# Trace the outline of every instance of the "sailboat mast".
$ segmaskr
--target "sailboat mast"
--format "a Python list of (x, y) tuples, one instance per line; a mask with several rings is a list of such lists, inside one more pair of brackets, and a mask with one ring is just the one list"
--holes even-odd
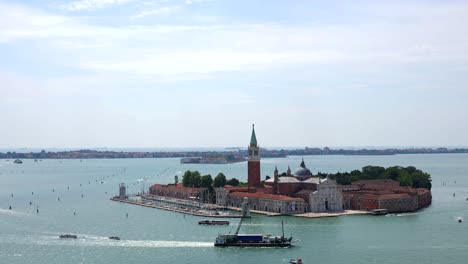
[(235, 233), (237, 235), (239, 233), (243, 220), (245, 216), (246, 212), (243, 210), (238, 226)]
[(282, 236), (284, 239), (284, 224), (282, 219)]

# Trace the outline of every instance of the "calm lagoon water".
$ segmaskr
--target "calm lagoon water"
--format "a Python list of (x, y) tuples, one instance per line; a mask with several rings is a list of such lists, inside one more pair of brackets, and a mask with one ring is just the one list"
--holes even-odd
[[(307, 166), (315, 172), (327, 172), (348, 171), (368, 165), (392, 166), (397, 165), (407, 166), (412, 165), (430, 173), (433, 180), (433, 204), (428, 208), (416, 213), (380, 217), (364, 216), (349, 216), (333, 218), (309, 219), (290, 217), (268, 217), (255, 215), (243, 225), (242, 232), (280, 234), (281, 218), (285, 224), (285, 233), (299, 240), (295, 247), (287, 249), (248, 248), (244, 249), (227, 248), (223, 249), (213, 247), (213, 242), (217, 234), (233, 231), (238, 221), (232, 219), (230, 227), (198, 226), (200, 218), (154, 209), (112, 202), (108, 199), (117, 193), (119, 183), (123, 182), (129, 185), (129, 192), (138, 192), (154, 183), (173, 183), (174, 176), (188, 169), (199, 170), (202, 174), (223, 172), (228, 176), (245, 181), (247, 172), (246, 163), (215, 165), (180, 164), (178, 159), (120, 159), (98, 160), (45, 160), (38, 162), (24, 159), (23, 164), (13, 164), (11, 160), (0, 160), (0, 263), (224, 263), (287, 263), (290, 258), (300, 257), (308, 263), (466, 263), (468, 256), (468, 223), (457, 223), (454, 218), (468, 216), (468, 155), (460, 154), (432, 155), (359, 156), (304, 156)], [(292, 170), (298, 167), (302, 157), (290, 157), (282, 159), (262, 159), (262, 176), (272, 175), (275, 165), (284, 172), (289, 164)], [(59, 240), (58, 235), (64, 233), (78, 234), (78, 240)], [(113, 235), (121, 236), (122, 241), (113, 241), (106, 238)], [(13, 210), (7, 210), (11, 204)]]

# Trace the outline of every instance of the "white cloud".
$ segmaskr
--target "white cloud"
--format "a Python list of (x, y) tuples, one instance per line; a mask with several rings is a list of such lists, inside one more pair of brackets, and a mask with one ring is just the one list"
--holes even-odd
[(156, 9), (147, 10), (140, 12), (140, 13), (133, 16), (132, 15), (132, 19), (135, 19), (145, 17), (151, 15), (157, 15), (174, 13), (175, 12), (179, 9), (180, 9), (180, 6), (163, 6), (165, 7), (154, 8)]
[(212, 0), (185, 0), (185, 4), (190, 5), (194, 3), (199, 3), (211, 1)]
[(78, 1), (74, 1), (61, 6), (62, 8), (70, 11), (74, 11), (89, 10), (97, 9), (113, 5), (121, 5), (135, 0), (80, 0)]
[(82, 67), (86, 69), (129, 72), (138, 74), (161, 75), (169, 74), (206, 73), (230, 71), (237, 71), (256, 70), (263, 69), (269, 65), (299, 62), (304, 62), (316, 60), (325, 60), (321, 55), (311, 53), (305, 54), (297, 52), (257, 52), (255, 53), (243, 51), (219, 50), (204, 50), (193, 52), (183, 52), (175, 50), (152, 55), (148, 58), (139, 60), (111, 61), (93, 61), (84, 63)]
[[(377, 23), (363, 23), (358, 25), (336, 24), (315, 24), (306, 26), (271, 24), (243, 24), (219, 25), (211, 23), (203, 26), (190, 25), (112, 26), (93, 25), (84, 18), (53, 15), (37, 9), (0, 3), (0, 43), (34, 39), (45, 49), (49, 48), (57, 54), (67, 54), (67, 58), (62, 58), (69, 67), (100, 71), (111, 71), (149, 75), (204, 74), (234, 71), (266, 70), (272, 67), (287, 67), (291, 65), (316, 65), (323, 64), (336, 65), (358, 69), (367, 68), (372, 71), (394, 64), (407, 64), (449, 62), (457, 62), (461, 65), (468, 60), (468, 36), (460, 33), (468, 20), (456, 6), (445, 12), (431, 12), (431, 17), (420, 15), (406, 24), (381, 22)], [(162, 7), (140, 13), (134, 17), (139, 18), (149, 15), (171, 13), (181, 7), (173, 7)], [(117, 4), (121, 2), (108, 0), (99, 2), (100, 7), (104, 4)], [(411, 15), (404, 13), (403, 20), (412, 19)], [(381, 16), (386, 17), (387, 11), (380, 9)], [(372, 9), (373, 14), (380, 14), (377, 10)], [(397, 15), (391, 19), (398, 19), (398, 11)]]

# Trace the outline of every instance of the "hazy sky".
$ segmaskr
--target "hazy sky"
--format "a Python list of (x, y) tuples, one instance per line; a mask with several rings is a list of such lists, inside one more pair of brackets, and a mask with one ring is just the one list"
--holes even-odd
[(143, 0), (54, 0), (0, 1), (0, 147), (201, 147), (246, 146), (250, 138), (251, 124), (255, 122), (258, 141), (261, 146), (378, 146), (468, 145), (468, 1), (299, 1)]

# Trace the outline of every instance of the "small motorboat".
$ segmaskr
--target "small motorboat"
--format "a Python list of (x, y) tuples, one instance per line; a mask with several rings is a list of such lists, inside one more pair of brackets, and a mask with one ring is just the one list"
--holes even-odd
[(375, 210), (371, 210), (369, 213), (369, 214), (374, 215), (386, 215), (388, 214), (388, 210), (386, 209), (374, 209)]
[(120, 240), (120, 237), (116, 236), (110, 236), (109, 239), (114, 240)]
[(302, 264), (302, 262), (303, 264), (302, 259), (298, 258), (299, 259), (290, 259), (289, 263), (296, 264)]
[(64, 239), (77, 239), (77, 235), (69, 234), (63, 234), (59, 236), (59, 238)]
[(457, 222), (462, 223), (463, 222), (463, 218), (461, 217), (457, 217)]

